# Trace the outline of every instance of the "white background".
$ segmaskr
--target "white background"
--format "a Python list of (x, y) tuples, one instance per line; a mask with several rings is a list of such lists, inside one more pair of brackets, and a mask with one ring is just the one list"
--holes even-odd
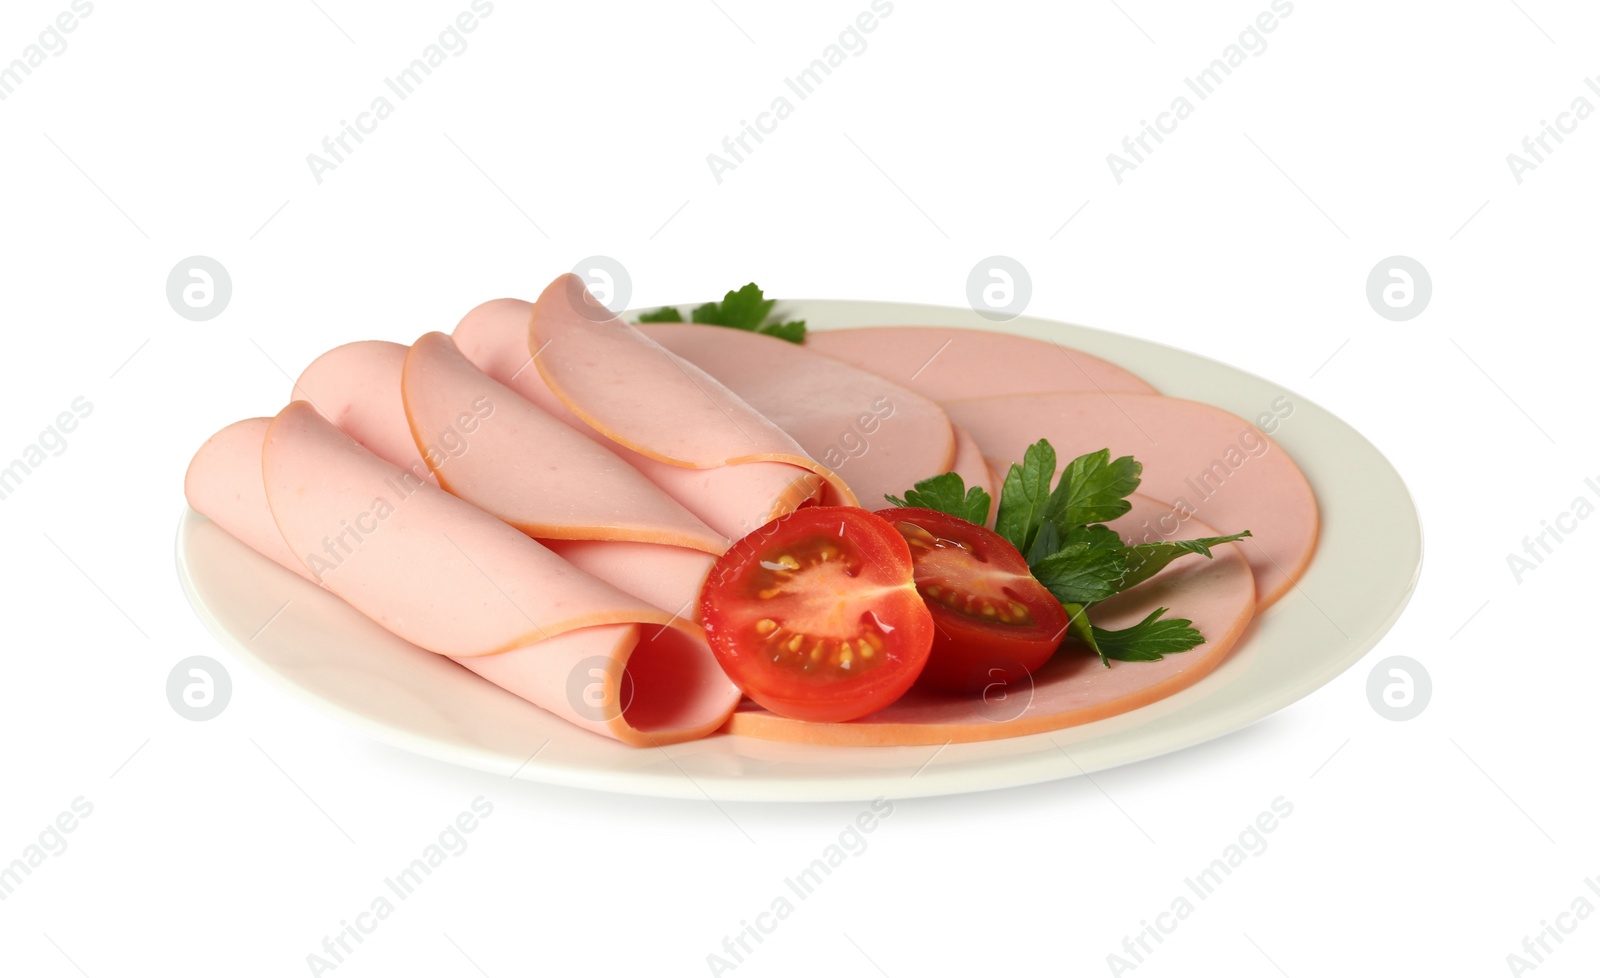
[[(467, 849), (337, 968), (337, 975), (710, 974), (707, 959), (848, 825), (863, 806), (672, 803), (550, 788), (455, 769), (380, 746), (272, 689), (222, 651), (185, 606), (172, 565), (184, 465), (204, 438), (233, 419), (275, 412), (293, 374), (330, 345), (364, 337), (410, 341), (495, 295), (529, 296), (585, 255), (614, 255), (632, 271), (635, 305), (705, 299), (754, 278), (772, 294), (964, 303), (967, 272), (986, 254), (1015, 256), (1033, 272), (1032, 314), (1095, 325), (1188, 348), (1277, 380), (1350, 420), (1396, 462), (1425, 516), (1427, 565), (1410, 610), (1369, 658), (1298, 705), (1223, 741), (1094, 777), (958, 798), (900, 802), (856, 855), (732, 973), (755, 975), (1093, 974), (1278, 796), (1294, 808), (1257, 854), (1136, 968), (1141, 975), (1505, 974), (1523, 939), (1570, 907), (1600, 866), (1593, 826), (1596, 520), (1587, 521), (1519, 584), (1505, 560), (1600, 477), (1593, 420), (1598, 120), (1586, 120), (1518, 184), (1505, 158), (1581, 95), (1600, 66), (1600, 11), (1576, 2), (1377, 3), (1300, 1), (1253, 55), (1119, 186), (1105, 158), (1172, 101), (1268, 2), (897, 3), (855, 55), (719, 185), (705, 160), (868, 6), (866, 0), (521, 5), (502, 0), (454, 56), (319, 185), (305, 161), (456, 17), (468, 1), (122, 5), (103, 1), (0, 105), (0, 302), (6, 328), (0, 463), (18, 456), (79, 395), (94, 411), (0, 508), (6, 580), (0, 722), (0, 862), (15, 858), (80, 795), (94, 811), (0, 907), (0, 970), (12, 975), (290, 975), (478, 795), (494, 805)], [(164, 297), (168, 271), (190, 254), (216, 257), (233, 274), (232, 304), (210, 323), (179, 319)], [(232, 665), (233, 703), (212, 722), (181, 719), (163, 694), (168, 670), (194, 653)], [(1423, 661), (1435, 684), (1428, 710), (1404, 724), (1378, 717), (1363, 688), (1374, 662), (1398, 653)], [(1379, 318), (1365, 299), (1367, 272), (1389, 255), (1413, 256), (1432, 272), (1432, 303), (1408, 323)], [(21, 54), (68, 2), (11, 0), (0, 11), (0, 65)], [(1600, 918), (1577, 923), (1536, 974), (1591, 975), (1600, 959)]]

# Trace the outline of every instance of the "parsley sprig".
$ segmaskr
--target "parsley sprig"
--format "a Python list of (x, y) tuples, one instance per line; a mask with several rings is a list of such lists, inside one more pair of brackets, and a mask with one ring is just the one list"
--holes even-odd
[[(1092, 625), (1089, 612), (1095, 604), (1151, 578), (1175, 559), (1190, 554), (1211, 558), (1211, 548), (1251, 536), (1249, 530), (1226, 536), (1128, 545), (1106, 524), (1132, 509), (1127, 497), (1141, 484), (1142, 465), (1129, 455), (1112, 459), (1108, 448), (1069, 461), (1056, 480), (1057, 455), (1046, 439), (1027, 447), (1022, 461), (1011, 466), (1002, 484), (995, 530), (1023, 554), (1035, 578), (1061, 602), (1069, 617), (1068, 632), (1095, 651), (1107, 666), (1110, 660), (1156, 662), (1168, 654), (1186, 652), (1205, 641), (1189, 619), (1163, 617), (1168, 609), (1161, 607), (1133, 626), (1115, 631)], [(960, 474), (949, 472), (918, 482), (904, 497), (886, 496), (893, 505), (935, 509), (982, 526), (991, 508), (991, 496), (980, 487), (967, 488)]]
[[(769, 335), (797, 344), (803, 343), (806, 330), (805, 320), (786, 321), (771, 315), (776, 300), (765, 298), (762, 290), (753, 281), (737, 290), (726, 293), (722, 301), (702, 304), (691, 311), (691, 323), (717, 325)], [(682, 315), (677, 308), (668, 306), (640, 315), (639, 320), (646, 323), (683, 323)]]

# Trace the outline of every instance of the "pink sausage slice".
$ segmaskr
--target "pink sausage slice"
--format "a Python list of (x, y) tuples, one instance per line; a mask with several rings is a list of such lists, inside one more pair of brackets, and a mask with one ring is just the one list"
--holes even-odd
[(536, 355), (534, 364), (553, 393), (587, 424), (624, 447), (655, 460), (687, 468), (714, 470), (756, 463), (778, 463), (811, 472), (822, 479), (826, 492), (807, 500), (785, 494), (776, 499), (744, 493), (732, 497), (743, 504), (724, 519), (746, 531), (813, 500), (853, 506), (857, 500), (840, 477), (807, 455), (796, 441), (705, 372), (669, 352), (635, 328), (611, 316), (592, 297), (577, 276), (569, 274), (557, 279), (538, 297), (530, 324), (528, 346)]
[(810, 455), (843, 477), (862, 504), (875, 508), (889, 493), (900, 495), (916, 481), (951, 470), (956, 447), (948, 418), (938, 404), (909, 389), (851, 365), (768, 335), (700, 324), (641, 324), (639, 330), (674, 354), (703, 369), (788, 434)]
[[(313, 395), (321, 413), (340, 417), (345, 434), (363, 433), (356, 441), (385, 460), (408, 470), (401, 486), (408, 491), (424, 483), (418, 472), (437, 485), (430, 466), (444, 470), (467, 457), (473, 435), (463, 431), (469, 425), (480, 434), (499, 406), (538, 411), (519, 395), (503, 388), (498, 400), (478, 400), (489, 395), (475, 394), (467, 400), (469, 420), (458, 414), (452, 419), (456, 430), (422, 438), (422, 456), (407, 417), (401, 388), (409, 348), (388, 342), (352, 343), (324, 355), (309, 367), (295, 390)], [(569, 552), (581, 569), (670, 613), (682, 608), (686, 589), (699, 587), (713, 562), (712, 557), (673, 546), (602, 541), (574, 547)], [(578, 439), (593, 450), (608, 443), (595, 433), (594, 439)], [(647, 481), (643, 486), (656, 498), (663, 494)], [(582, 485), (566, 486), (567, 495), (575, 489), (586, 491)], [(686, 617), (698, 621), (697, 606)], [(305, 567), (297, 558), (293, 563), (302, 573)]]
[[(388, 341), (358, 341), (339, 346), (319, 356), (303, 371), (294, 386), (290, 399), (307, 399), (328, 420), (373, 453), (411, 473), (410, 481), (438, 482), (422, 455), (404, 419), (399, 382), (408, 347)], [(429, 442), (429, 451), (435, 463), (447, 456), (445, 448)]]
[[(267, 501), (286, 544), (329, 589), (401, 637), (428, 650), (451, 656), (490, 680), (573, 723), (632, 744), (665, 744), (700, 737), (718, 727), (735, 705), (739, 694), (718, 666), (697, 627), (590, 576), (511, 527), (429, 484), (405, 484), (402, 470), (374, 456), (328, 422), (303, 400), (282, 410), (267, 429), (262, 459)], [(573, 696), (573, 675), (590, 659), (597, 674), (583, 698)]]
[(470, 311), (456, 327), (452, 337), (464, 355), (479, 369), (627, 461), (696, 516), (725, 537), (735, 539), (821, 495), (822, 481), (818, 475), (782, 462), (756, 462), (714, 469), (691, 469), (643, 455), (613, 441), (578, 417), (552, 392), (535, 366), (528, 338), (533, 305), (522, 300), (502, 299), (484, 303)]
[[(729, 718), (728, 732), (765, 739), (843, 746), (934, 745), (980, 741), (1052, 731), (1127, 712), (1183, 690), (1214, 670), (1226, 657), (1254, 614), (1254, 584), (1249, 566), (1234, 544), (1215, 548), (1213, 561), (1193, 555), (1174, 562), (1153, 578), (1094, 607), (1091, 613), (1098, 627), (1114, 629), (1130, 627), (1158, 608), (1167, 607), (1170, 616), (1189, 619), (1207, 640), (1200, 647), (1153, 662), (1111, 662), (1109, 668), (1084, 647), (1069, 642), (1031, 678), (990, 697), (941, 693), (915, 688), (884, 710), (850, 723), (818, 724), (789, 720), (748, 704)], [(1139, 538), (1144, 523), (1160, 518), (1170, 507), (1136, 495), (1133, 510), (1113, 525), (1130, 541)], [(1196, 536), (1215, 535), (1217, 531), (1192, 518), (1185, 526)]]
[(237, 422), (219, 431), (203, 444), (191, 461), (185, 477), (185, 494), (189, 505), (259, 553), (314, 583), (314, 576), (284, 542), (268, 506), (262, 478), (262, 450), (271, 418), (254, 418)]
[[(452, 658), (512, 692), (584, 728), (635, 745), (667, 744), (704, 736), (723, 724), (739, 697), (701, 641), (686, 630), (655, 625), (609, 624), (573, 629), (528, 646), (493, 655)], [(273, 517), (262, 481), (263, 447), (273, 419), (260, 418), (234, 423), (204, 444), (189, 467), (185, 489), (191, 505), (252, 548), (315, 583), (315, 577), (284, 540)], [(571, 677), (586, 670), (591, 675), (575, 701)], [(708, 555), (657, 546), (658, 550), (710, 561)], [(593, 547), (650, 545), (575, 544)], [(682, 570), (683, 558), (675, 558), (676, 570)]]
[(591, 426), (634, 451), (689, 468), (713, 468), (748, 460), (786, 461), (830, 478), (834, 475), (809, 458), (792, 438), (706, 372), (675, 356), (634, 327), (616, 318), (595, 302), (579, 278), (569, 273), (554, 280), (537, 299), (529, 327), (529, 349), (538, 353), (534, 364), (557, 397)]
[(808, 332), (806, 347), (873, 372), (939, 401), (1024, 393), (1101, 391), (1156, 394), (1156, 390), (1132, 373), (1106, 360), (1050, 342), (998, 331), (952, 327), (884, 326)]
[[(987, 522), (992, 528), (995, 506), (998, 499), (1000, 485), (977, 444), (965, 430), (956, 425), (952, 425), (956, 441), (956, 456), (949, 470), (960, 474), (967, 489), (980, 488), (989, 494), (991, 501), (990, 511)], [(895, 493), (898, 497), (904, 493)]]
[(486, 655), (534, 644), (545, 638), (591, 625), (648, 623), (679, 625), (669, 614), (579, 571), (525, 535), (463, 501), (430, 485), (407, 486), (399, 468), (373, 455), (319, 415), (306, 401), (295, 401), (282, 410), (267, 429), (262, 466), (268, 504), (285, 541), (323, 585), (401, 637), (432, 651), (454, 656)]
[(458, 663), (499, 686), (576, 725), (633, 746), (663, 746), (704, 737), (723, 724), (738, 700), (738, 692), (720, 671), (703, 642), (678, 629), (653, 625), (609, 625), (584, 628), (556, 635), (537, 644), (494, 655), (454, 658)]
[(499, 382), (515, 390), (554, 416), (570, 423), (582, 424), (555, 396), (539, 377), (527, 339), (533, 308), (532, 303), (516, 298), (503, 298), (485, 302), (473, 308), (458, 323), (451, 335), (463, 355), (479, 369)]
[(1062, 464), (1079, 455), (1109, 447), (1113, 456), (1131, 455), (1144, 464), (1140, 493), (1174, 505), (1175, 513), (1146, 529), (1155, 537), (1195, 536), (1186, 517), (1197, 516), (1226, 534), (1248, 529), (1254, 536), (1239, 543), (1255, 575), (1263, 609), (1283, 595), (1303, 571), (1315, 550), (1319, 527), (1318, 505), (1309, 483), (1287, 453), (1248, 422), (1211, 405), (1161, 396), (1093, 393), (994, 397), (945, 404), (953, 420), (969, 431), (987, 457), (1006, 466), (1022, 458), (1026, 446), (1041, 438), (1049, 439)]
[(698, 622), (700, 617), (699, 594), (716, 560), (712, 555), (686, 548), (647, 543), (616, 541), (542, 540), (547, 547), (580, 569), (664, 610)]
[(440, 486), (536, 538), (641, 542), (686, 547), (718, 556), (729, 543), (620, 458), (481, 372), (460, 353), (449, 335), (437, 332), (424, 335), (412, 346), (404, 361), (400, 398), (416, 445), (459, 444), (460, 451), (427, 458)]

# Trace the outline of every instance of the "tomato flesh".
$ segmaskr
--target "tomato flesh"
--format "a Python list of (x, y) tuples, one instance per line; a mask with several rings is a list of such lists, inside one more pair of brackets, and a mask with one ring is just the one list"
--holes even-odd
[(950, 691), (981, 692), (1024, 681), (1051, 657), (1066, 634), (1069, 619), (1060, 602), (1031, 575), (1025, 559), (1008, 541), (988, 529), (936, 510), (903, 507), (878, 511), (906, 539), (913, 558), (915, 583), (934, 619), (935, 639), (918, 685)]
[(854, 507), (808, 507), (777, 519), (738, 541), (715, 564), (701, 593), (701, 614), (708, 641), (724, 671), (749, 697), (773, 713), (800, 720), (840, 722), (858, 718), (894, 702), (912, 685), (927, 661), (934, 637), (933, 618), (915, 588), (910, 548), (901, 534), (874, 514)]

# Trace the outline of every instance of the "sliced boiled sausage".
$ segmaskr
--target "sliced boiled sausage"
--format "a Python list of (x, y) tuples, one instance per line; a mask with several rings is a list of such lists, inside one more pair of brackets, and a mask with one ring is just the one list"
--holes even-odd
[(1056, 343), (999, 331), (953, 327), (883, 326), (807, 332), (806, 347), (863, 368), (939, 401), (1009, 394), (1094, 391), (1156, 393), (1155, 389), (1128, 370), (1103, 359)]
[(868, 506), (880, 505), (886, 494), (900, 495), (918, 481), (950, 470), (957, 447), (948, 417), (936, 403), (920, 394), (870, 372), (772, 336), (718, 326), (698, 324), (641, 324), (638, 329), (668, 350), (704, 370), (793, 437), (806, 452), (844, 479), (858, 499)]
[(448, 335), (435, 332), (416, 340), (405, 359), (400, 385), (405, 416), (416, 445), (448, 444), (450, 451), (429, 454), (429, 466), (442, 487), (536, 538), (654, 543), (690, 548), (714, 555), (724, 552), (729, 543), (623, 460), (483, 373), (463, 356)]

